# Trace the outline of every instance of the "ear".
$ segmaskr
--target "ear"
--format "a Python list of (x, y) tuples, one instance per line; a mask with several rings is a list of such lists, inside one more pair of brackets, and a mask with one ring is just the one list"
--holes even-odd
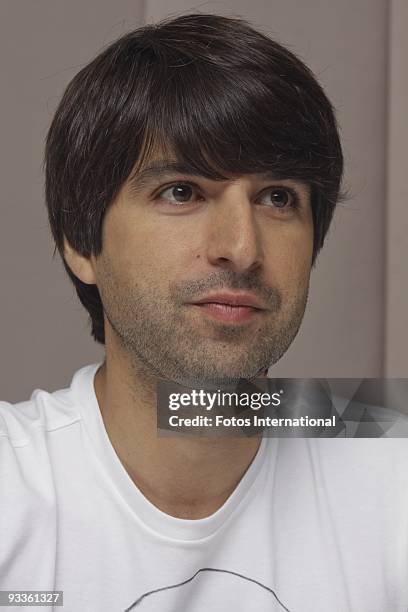
[(81, 280), (84, 284), (96, 284), (96, 278), (92, 259), (82, 255), (75, 250), (64, 237), (64, 258), (67, 264), (75, 276)]

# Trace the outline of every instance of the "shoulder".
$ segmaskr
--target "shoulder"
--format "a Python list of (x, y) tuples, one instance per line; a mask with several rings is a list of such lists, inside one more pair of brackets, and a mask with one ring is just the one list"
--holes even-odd
[(68, 418), (75, 418), (75, 411), (68, 407), (66, 394), (62, 392), (49, 393), (37, 390), (29, 400), (15, 404), (0, 402), (0, 483), (2, 514), (0, 529), (0, 538), (2, 542), (2, 552), (0, 556), (0, 573), (13, 582), (14, 571), (18, 573), (23, 557), (29, 557), (40, 549), (39, 540), (44, 551), (54, 536), (52, 528), (55, 522), (57, 506), (53, 476), (53, 466), (48, 437), (60, 423), (66, 422)]
[(74, 375), (70, 387), (52, 392), (38, 389), (33, 392), (29, 400), (14, 404), (0, 401), (0, 485), (6, 486), (11, 482), (12, 486), (20, 479), (24, 479), (29, 473), (31, 482), (40, 478), (42, 473), (49, 472), (51, 462), (50, 453), (51, 443), (56, 437), (61, 438), (64, 433), (82, 420), (83, 403), (87, 401), (86, 391), (93, 382), (93, 375), (99, 364), (94, 364), (80, 369)]
[[(34, 392), (29, 400), (14, 404), (6, 402), (0, 402), (0, 489), (9, 501), (19, 502), (20, 507), (25, 505), (33, 492), (44, 492), (49, 486), (51, 482), (50, 476), (52, 465), (49, 444), (49, 436), (55, 432), (62, 431), (70, 425), (80, 420), (80, 414), (68, 389), (59, 390), (52, 393), (39, 389)], [(32, 498), (29, 503), (34, 503)]]
[(316, 439), (308, 441), (311, 460), (317, 471), (331, 490), (337, 489), (346, 497), (357, 492), (363, 492), (373, 499), (377, 499), (377, 504), (401, 504), (408, 519), (408, 439), (400, 437), (366, 438), (356, 438)]
[(29, 400), (13, 404), (0, 401), (0, 444), (6, 442), (14, 448), (27, 446), (35, 439), (44, 435), (61, 429), (81, 420), (81, 414), (82, 404), (87, 402), (88, 389), (93, 383), (93, 376), (100, 364), (91, 364), (80, 369), (75, 373), (69, 387), (52, 392), (40, 389), (34, 390)]
[(29, 400), (14, 404), (0, 401), (0, 444), (7, 444), (15, 448), (19, 448), (29, 445), (40, 436), (76, 421), (80, 419), (80, 414), (73, 403), (69, 389), (59, 390), (51, 393), (39, 389), (34, 391)]
[(1, 502), (0, 540), (2, 544), (2, 552), (0, 558), (0, 574), (11, 572), (14, 565), (10, 562), (21, 557), (21, 546), (27, 554), (30, 549), (37, 554), (40, 546), (52, 541), (58, 505), (55, 478), (56, 464), (64, 451), (57, 452), (66, 433), (70, 435), (76, 424), (81, 422), (81, 400), (86, 401), (86, 394), (82, 392), (82, 387), (90, 384), (97, 364), (80, 369), (74, 376), (70, 387), (50, 393), (39, 389), (35, 390), (29, 400), (14, 404), (0, 401), (0, 480)]

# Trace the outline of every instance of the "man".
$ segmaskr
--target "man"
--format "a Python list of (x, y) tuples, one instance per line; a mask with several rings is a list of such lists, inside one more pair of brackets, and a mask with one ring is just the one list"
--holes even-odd
[(187, 385), (220, 385), (261, 375), (284, 354), (296, 335), (305, 310), (311, 268), (324, 241), (340, 191), (343, 163), (333, 108), (311, 72), (293, 54), (240, 20), (211, 15), (187, 15), (132, 31), (107, 48), (72, 80), (61, 101), (48, 134), (46, 149), (46, 197), (53, 236), (80, 299), (91, 316), (93, 338), (106, 346), (106, 360), (77, 371), (69, 388), (51, 394), (38, 390), (27, 403), (1, 406), (1, 478), (2, 512), (0, 587), (4, 590), (63, 590), (66, 611), (272, 611), (401, 611), (408, 606), (408, 488), (406, 443), (398, 440), (262, 439), (258, 437), (157, 437), (156, 388), (161, 379)]

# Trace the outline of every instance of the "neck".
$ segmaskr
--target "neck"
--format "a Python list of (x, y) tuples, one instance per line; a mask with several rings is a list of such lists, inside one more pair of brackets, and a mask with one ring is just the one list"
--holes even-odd
[(202, 437), (157, 437), (156, 388), (157, 378), (153, 376), (140, 364), (136, 364), (125, 354), (117, 352), (113, 355), (107, 346), (106, 360), (95, 376), (95, 391), (107, 433), (118, 456), (130, 477), (146, 498), (162, 511), (178, 518), (199, 519), (210, 515), (220, 508), (234, 490), (255, 456), (260, 442), (259, 438), (229, 437), (206, 438)]

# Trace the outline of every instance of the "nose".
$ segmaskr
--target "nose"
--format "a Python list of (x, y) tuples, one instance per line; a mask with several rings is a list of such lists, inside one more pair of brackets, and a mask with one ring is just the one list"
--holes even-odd
[(212, 208), (207, 237), (207, 259), (213, 265), (227, 267), (239, 273), (255, 270), (262, 265), (263, 257), (259, 224), (257, 222), (254, 207), (243, 184), (233, 184), (224, 189)]

